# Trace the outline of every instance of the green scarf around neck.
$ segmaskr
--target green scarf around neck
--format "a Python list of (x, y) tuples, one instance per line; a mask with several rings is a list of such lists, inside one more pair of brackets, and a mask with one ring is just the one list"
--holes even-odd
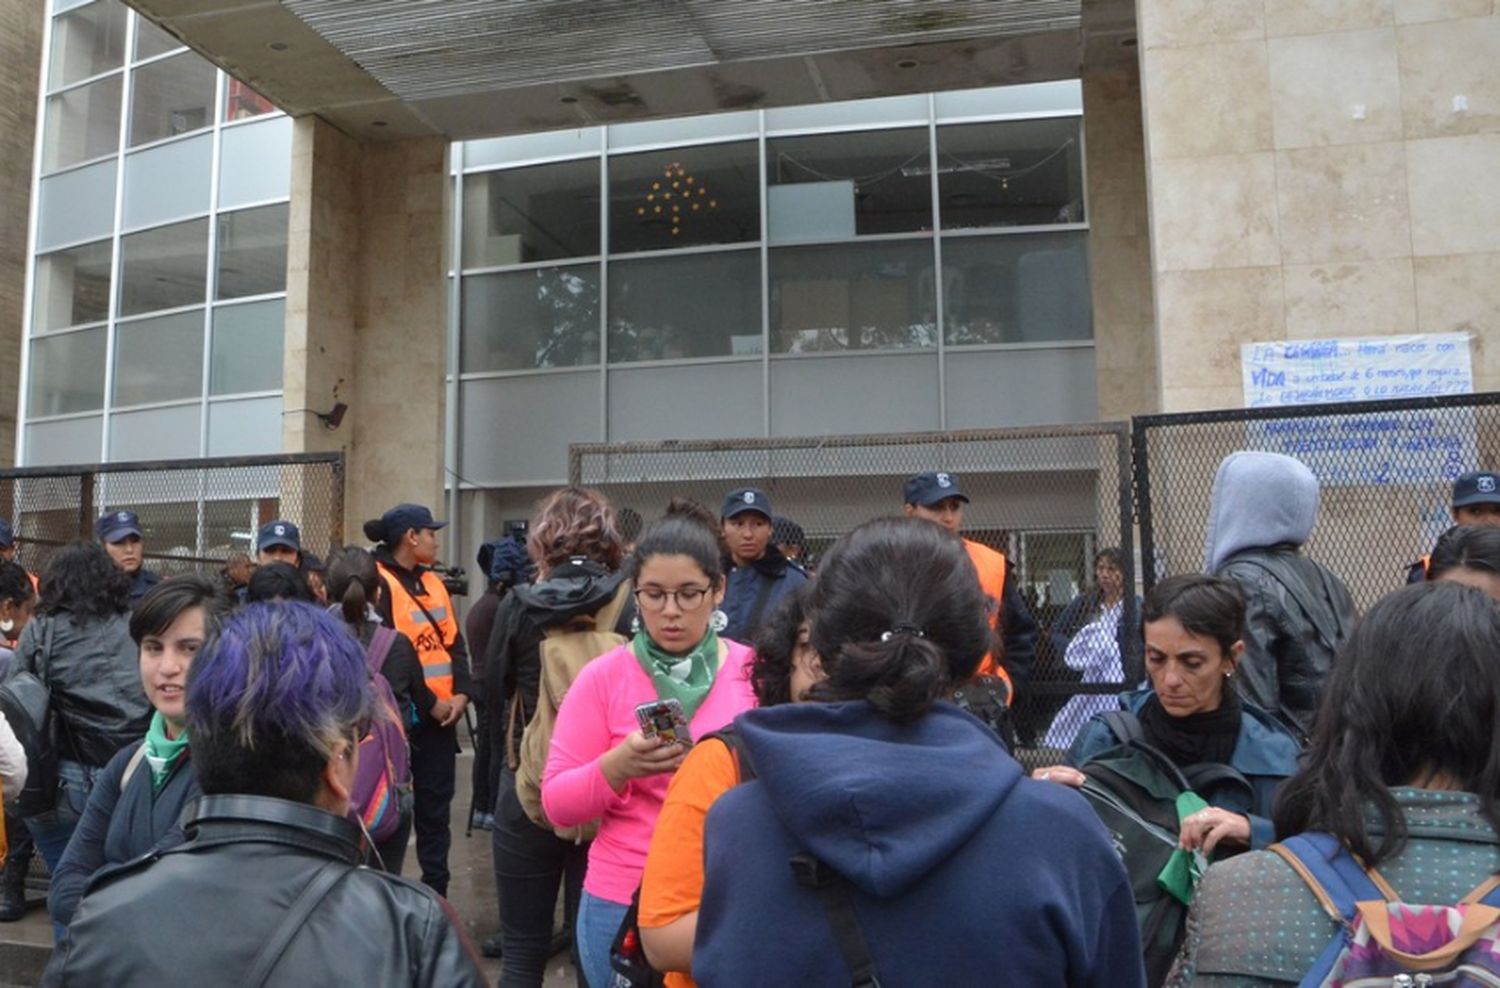
[(644, 627), (637, 633), (632, 644), (633, 652), (645, 673), (652, 679), (660, 699), (677, 699), (680, 703), (689, 722), (712, 687), (719, 662), (719, 640), (716, 632), (710, 627), (701, 641), (687, 655), (674, 655), (663, 650), (651, 639)]
[(151, 770), (154, 790), (159, 791), (165, 783), (178, 759), (188, 748), (189, 739), (186, 729), (181, 730), (175, 739), (168, 738), (166, 734), (166, 719), (160, 711), (156, 711), (153, 715), (144, 743), (146, 760)]

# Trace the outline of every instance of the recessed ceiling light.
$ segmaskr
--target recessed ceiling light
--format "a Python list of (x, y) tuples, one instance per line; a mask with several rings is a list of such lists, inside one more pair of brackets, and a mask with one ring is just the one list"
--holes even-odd
[(289, 50), (290, 46), (289, 44), (283, 41), (275, 41), (268, 43), (266, 47), (270, 50), (280, 52)]
[(906, 70), (916, 68), (919, 64), (918, 60), (914, 58), (902, 58), (894, 63), (896, 68)]
[(560, 96), (560, 102), (564, 104), (575, 104), (579, 101), (577, 96), (569, 95)]

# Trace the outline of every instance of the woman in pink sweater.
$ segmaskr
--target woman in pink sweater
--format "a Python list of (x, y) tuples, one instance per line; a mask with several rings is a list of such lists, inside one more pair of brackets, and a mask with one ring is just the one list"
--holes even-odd
[(641, 626), (633, 642), (606, 653), (586, 665), (567, 693), (556, 720), (542, 786), (542, 806), (552, 823), (565, 827), (600, 820), (598, 834), (591, 846), (575, 935), (583, 973), (591, 988), (606, 988), (610, 979), (609, 950), (641, 877), (654, 826), (672, 775), (687, 754), (684, 746), (642, 736), (634, 711), (639, 704), (672, 698), (681, 702), (694, 738), (723, 727), (756, 703), (748, 674), (752, 652), (747, 646), (717, 637), (715, 615), (725, 587), (717, 534), (695, 519), (670, 514), (647, 529), (626, 565), (632, 578)]

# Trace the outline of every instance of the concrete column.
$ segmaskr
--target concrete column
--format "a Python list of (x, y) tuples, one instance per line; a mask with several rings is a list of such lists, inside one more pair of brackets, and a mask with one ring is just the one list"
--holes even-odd
[(1500, 388), (1500, 170), (1500, 20), (1493, 0), (1369, 0), (1311, 3), (1300, 0), (1138, 0), (1161, 397), (1167, 412), (1241, 404), (1240, 344), (1256, 341), (1420, 332), (1470, 332), (1477, 389)]
[(0, 397), (0, 454), (0, 463), (13, 463), (16, 435), (20, 357), (25, 340), (24, 293), (28, 256), (29, 215), (40, 78), (45, 4), (29, 0), (0, 0), (0, 133), (6, 136), (0, 143)]
[[(400, 501), (417, 501), (441, 513), (447, 307), (446, 283), (448, 214), (447, 143), (437, 138), (374, 144), (359, 144), (316, 117), (297, 119), (294, 132), (284, 378), (283, 449), (288, 452), (343, 449), (347, 455), (345, 539), (360, 542), (360, 523)], [(330, 411), (338, 401), (349, 406), (340, 428), (329, 431), (313, 413)], [(295, 518), (295, 505), (288, 504), (285, 513)]]

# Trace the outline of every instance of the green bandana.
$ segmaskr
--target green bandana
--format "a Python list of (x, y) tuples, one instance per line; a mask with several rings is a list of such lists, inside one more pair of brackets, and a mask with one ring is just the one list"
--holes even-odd
[(166, 720), (160, 711), (156, 711), (153, 716), (144, 741), (145, 758), (151, 770), (154, 790), (159, 791), (166, 781), (176, 761), (188, 747), (188, 736), (185, 729), (181, 731), (176, 739), (169, 739), (166, 735)]
[[(1191, 904), (1199, 881), (1209, 864), (1200, 851), (1187, 851), (1179, 848), (1173, 854), (1156, 879), (1160, 887), (1185, 905)], [(1193, 791), (1186, 791), (1179, 794), (1175, 804), (1180, 822), (1188, 816), (1210, 806)]]
[(719, 640), (715, 631), (710, 627), (701, 641), (687, 655), (673, 655), (662, 650), (649, 636), (644, 628), (637, 633), (632, 645), (634, 654), (646, 674), (651, 677), (660, 699), (677, 699), (680, 703), (689, 722), (712, 686), (719, 661)]

